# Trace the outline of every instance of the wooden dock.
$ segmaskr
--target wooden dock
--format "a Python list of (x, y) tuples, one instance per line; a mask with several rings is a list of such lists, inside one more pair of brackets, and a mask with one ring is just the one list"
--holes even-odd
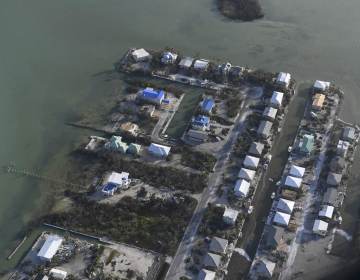
[(10, 254), (7, 258), (7, 260), (11, 260), (12, 258), (24, 243), (27, 239), (27, 236), (25, 236), (18, 244), (15, 248)]

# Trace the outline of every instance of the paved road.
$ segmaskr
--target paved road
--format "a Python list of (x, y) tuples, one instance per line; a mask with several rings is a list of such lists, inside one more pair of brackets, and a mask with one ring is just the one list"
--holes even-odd
[(232, 148), (244, 126), (244, 121), (247, 115), (246, 100), (242, 105), (239, 116), (236, 118), (234, 127), (231, 131), (227, 141), (220, 152), (220, 156), (215, 166), (213, 174), (212, 172), (208, 179), (208, 187), (203, 192), (197, 206), (185, 232), (182, 240), (179, 245), (178, 249), (169, 268), (165, 279), (170, 280), (178, 279), (185, 274), (185, 259), (189, 254), (199, 226), (208, 203), (216, 197), (217, 186), (222, 182), (223, 176)]

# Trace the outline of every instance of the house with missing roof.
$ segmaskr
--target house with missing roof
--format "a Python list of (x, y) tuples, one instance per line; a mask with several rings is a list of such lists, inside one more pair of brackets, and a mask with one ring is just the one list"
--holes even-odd
[(265, 145), (259, 142), (253, 142), (250, 147), (248, 153), (250, 155), (258, 157), (261, 157), (262, 154), (265, 146), (263, 146)]
[(327, 177), (326, 183), (330, 186), (336, 187), (340, 185), (342, 178), (342, 174), (335, 173), (331, 172), (330, 171)]

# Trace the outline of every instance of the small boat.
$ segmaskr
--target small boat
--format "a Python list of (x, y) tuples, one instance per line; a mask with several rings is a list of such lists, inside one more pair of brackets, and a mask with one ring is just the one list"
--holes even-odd
[(275, 197), (275, 192), (272, 192), (271, 197), (271, 199), (274, 199)]
[(249, 206), (248, 210), (248, 214), (251, 214), (253, 211), (254, 207), (253, 206)]
[(289, 146), (288, 149), (289, 154), (292, 150), (292, 146)]

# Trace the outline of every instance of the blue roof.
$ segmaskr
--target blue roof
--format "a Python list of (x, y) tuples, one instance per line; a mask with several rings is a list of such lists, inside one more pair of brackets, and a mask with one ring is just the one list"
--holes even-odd
[(211, 98), (207, 98), (202, 102), (202, 106), (201, 106), (203, 111), (208, 112), (210, 112), (212, 109), (214, 105), (214, 100)]
[(165, 96), (165, 92), (163, 90), (157, 91), (153, 89), (149, 88), (147, 88), (142, 90), (141, 97), (145, 99), (158, 100), (160, 100), (164, 98)]
[(198, 125), (208, 125), (210, 122), (210, 118), (207, 116), (201, 115), (199, 115), (195, 117), (193, 121), (193, 124)]
[(113, 191), (113, 190), (118, 188), (118, 185), (113, 183), (106, 183), (108, 184), (104, 185), (103, 190), (105, 192), (109, 192)]

